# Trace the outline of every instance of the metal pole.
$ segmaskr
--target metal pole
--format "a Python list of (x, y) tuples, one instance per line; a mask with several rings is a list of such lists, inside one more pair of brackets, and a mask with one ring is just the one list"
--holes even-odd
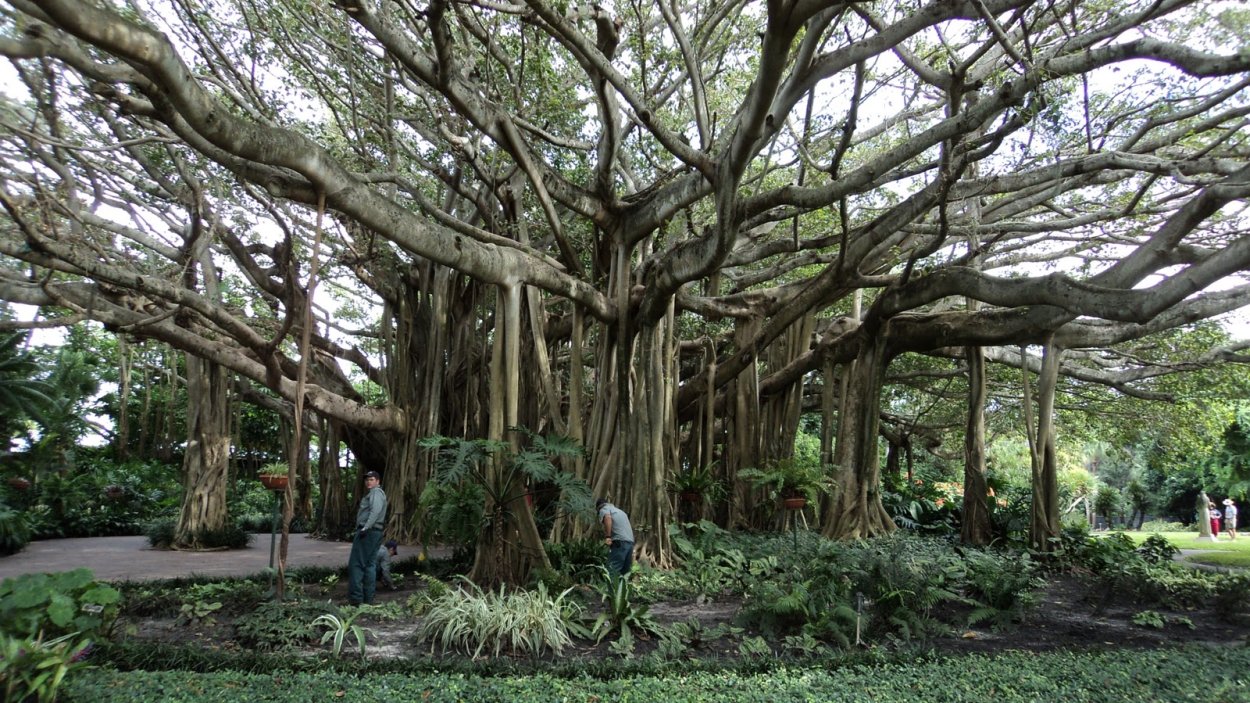
[(273, 515), (271, 525), (271, 546), (269, 560), (269, 579), (271, 591), (277, 593), (274, 590), (274, 566), (275, 556), (276, 538), (279, 515), (279, 508), (281, 499), (279, 491), (273, 491), (274, 497), (274, 502)]

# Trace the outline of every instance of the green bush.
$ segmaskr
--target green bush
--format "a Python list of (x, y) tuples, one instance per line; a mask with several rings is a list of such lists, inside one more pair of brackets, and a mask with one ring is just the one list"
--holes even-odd
[(338, 613), (338, 609), (331, 605), (307, 601), (264, 602), (250, 612), (238, 617), (234, 623), (235, 637), (239, 644), (250, 649), (266, 651), (307, 645), (317, 640), (318, 628), (312, 624), (318, 616), (328, 613)]
[(0, 503), (0, 556), (6, 556), (19, 552), (29, 543), (31, 536), (31, 531), (29, 523), (25, 515), (21, 512), (12, 509), (6, 505)]
[[(252, 539), (252, 535), (236, 524), (231, 524), (217, 530), (204, 530), (193, 536), (193, 540), (203, 548), (210, 549), (245, 549)], [(163, 549), (173, 546), (176, 530), (176, 519), (165, 519), (148, 523), (144, 529), (144, 533), (153, 548)]]
[(1020, 619), (1036, 602), (1036, 591), (1046, 582), (1037, 575), (1036, 565), (1027, 554), (1019, 554), (970, 549), (964, 552), (967, 583), (964, 590), (977, 606), (969, 617), (969, 625), (984, 620), (992, 620), (995, 626), (1000, 627)]
[(607, 559), (608, 551), (602, 540), (594, 536), (581, 539), (558, 543), (546, 543), (545, 547), (553, 569), (566, 575), (575, 583), (589, 583), (598, 578)]
[(173, 545), (176, 528), (176, 519), (161, 519), (147, 523), (144, 527), (144, 533), (148, 540), (150, 546), (157, 549), (166, 549)]
[(1250, 573), (1242, 571), (1231, 573), (1219, 574), (1215, 577), (1213, 587), (1214, 593), (1212, 605), (1216, 611), (1222, 615), (1231, 615), (1243, 613), (1250, 611)]
[(94, 638), (110, 629), (119, 611), (120, 594), (114, 587), (95, 581), (91, 570), (81, 568), (72, 571), (47, 574), (27, 574), (0, 581), (0, 632), (16, 637), (37, 637), (40, 633), (48, 637), (77, 633)]
[(1154, 563), (1160, 563), (1170, 561), (1181, 551), (1167, 539), (1159, 534), (1152, 534), (1137, 547), (1136, 552), (1149, 562)]

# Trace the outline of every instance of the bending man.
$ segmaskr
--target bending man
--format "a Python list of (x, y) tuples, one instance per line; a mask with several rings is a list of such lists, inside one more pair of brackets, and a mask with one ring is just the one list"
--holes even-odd
[(610, 503), (606, 499), (600, 498), (595, 502), (600, 522), (603, 528), (605, 542), (609, 547), (608, 568), (610, 573), (627, 577), (632, 567), (633, 558), (634, 537), (628, 515), (623, 511)]

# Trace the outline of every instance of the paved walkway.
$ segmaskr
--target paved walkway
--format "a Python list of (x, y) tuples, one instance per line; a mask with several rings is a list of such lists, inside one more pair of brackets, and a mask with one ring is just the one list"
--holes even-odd
[[(270, 533), (254, 534), (250, 547), (240, 550), (197, 552), (151, 549), (145, 536), (74, 538), (32, 541), (20, 553), (0, 558), (0, 578), (29, 573), (64, 571), (82, 567), (90, 568), (98, 579), (115, 581), (175, 578), (195, 575), (212, 576), (245, 576), (258, 573), (269, 567)], [(287, 569), (303, 566), (346, 566), (351, 543), (315, 540), (301, 534), (290, 535)], [(399, 558), (415, 554), (417, 548), (400, 545)], [(275, 558), (280, 547), (280, 535), (274, 550)]]

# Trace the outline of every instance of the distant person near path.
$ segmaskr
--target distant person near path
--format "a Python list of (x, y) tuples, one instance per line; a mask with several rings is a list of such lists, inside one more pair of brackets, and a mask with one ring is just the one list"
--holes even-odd
[(1225, 524), (1225, 529), (1228, 533), (1230, 537), (1230, 541), (1236, 539), (1236, 533), (1238, 510), (1234, 501), (1230, 498), (1226, 498), (1223, 502), (1225, 508), (1223, 512)]
[(621, 576), (628, 576), (632, 567), (633, 558), (634, 536), (628, 514), (601, 497), (595, 502), (599, 520), (604, 531), (604, 538), (609, 547), (608, 567), (609, 572)]
[(369, 471), (364, 475), (365, 494), (361, 499), (356, 522), (356, 529), (348, 564), (348, 601), (350, 605), (373, 604), (376, 590), (376, 567), (377, 555), (382, 539), (387, 507), (387, 498), (380, 486), (380, 475), (374, 471)]
[(1209, 503), (1208, 507), (1212, 536), (1218, 540), (1220, 520), (1222, 516), (1221, 512), (1217, 509), (1215, 504), (1213, 501)]

